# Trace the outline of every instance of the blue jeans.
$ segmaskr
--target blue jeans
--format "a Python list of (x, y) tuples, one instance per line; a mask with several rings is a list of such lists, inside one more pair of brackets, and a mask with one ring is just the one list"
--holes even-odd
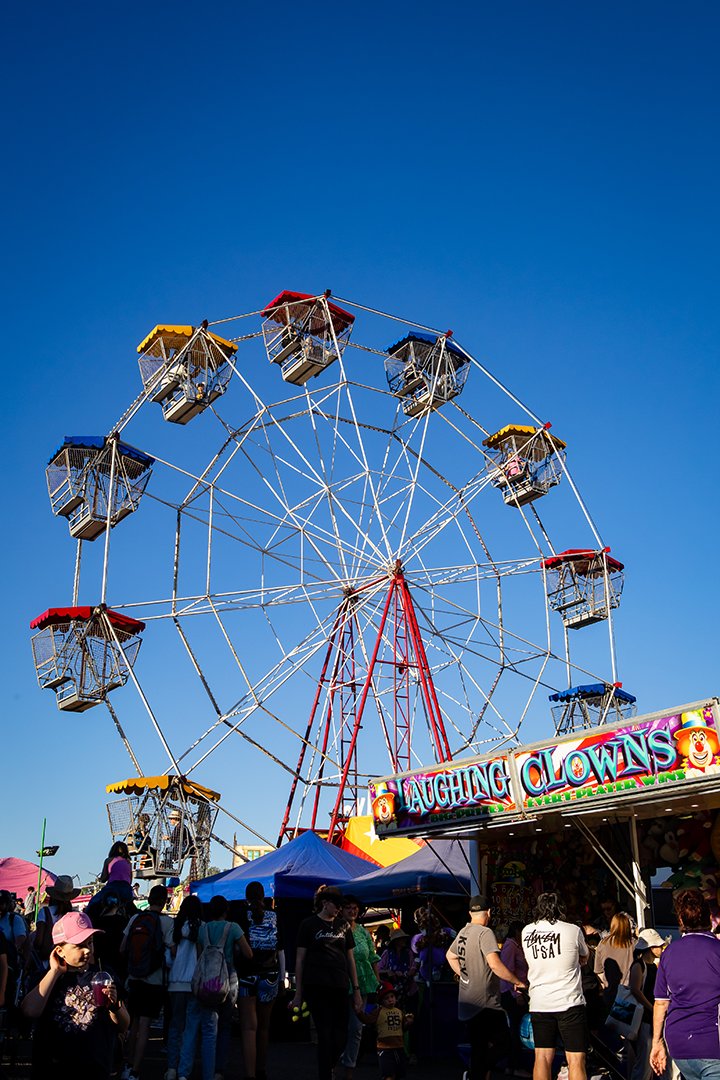
[(198, 1032), (201, 1037), (202, 1080), (214, 1080), (217, 1035), (218, 1029), (218, 1012), (201, 1004), (195, 996), (191, 995), (187, 1004), (185, 1029), (178, 1072), (180, 1077), (191, 1077), (195, 1057)]
[(684, 1080), (720, 1080), (720, 1059), (674, 1059), (676, 1065), (682, 1074)]
[(192, 995), (190, 991), (170, 991), (169, 996), (171, 1007), (171, 1017), (167, 1040), (167, 1061), (168, 1069), (178, 1069), (180, 1054), (186, 1023), (187, 1007)]
[[(348, 1013), (348, 1021), (347, 1038), (343, 1052), (339, 1060), (340, 1064), (347, 1068), (356, 1068), (362, 1039), (363, 1023), (351, 1007)], [(367, 995), (362, 995), (363, 1009), (367, 1002)]]

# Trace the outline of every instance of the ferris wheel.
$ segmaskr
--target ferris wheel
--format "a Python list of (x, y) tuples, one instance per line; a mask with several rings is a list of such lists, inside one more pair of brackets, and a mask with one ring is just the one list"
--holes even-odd
[[(71, 606), (49, 609), (34, 621), (33, 651), (40, 685), (53, 691), (60, 710), (79, 713), (101, 703), (109, 712), (138, 774), (118, 789), (149, 806), (155, 856), (172, 833), (169, 816), (180, 811), (191, 838), (183, 856), (207, 850), (218, 808), (253, 835), (279, 842), (307, 826), (337, 838), (351, 815), (361, 811), (368, 779), (516, 743), (552, 712), (557, 733), (628, 716), (636, 700), (618, 682), (612, 618), (622, 593), (624, 565), (609, 553), (570, 474), (565, 443), (453, 335), (345, 300), (285, 291), (255, 312), (197, 325), (157, 325), (138, 346), (142, 390), (106, 435), (66, 438), (47, 465), (52, 512), (66, 520), (76, 546)], [(129, 710), (157, 737), (166, 784), (144, 783), (139, 757), (120, 717), (131, 697), (128, 682), (136, 689)], [(218, 762), (233, 762), (231, 801), (241, 816), (229, 812), (213, 789)], [(138, 805), (116, 832), (131, 833), (140, 819)], [(252, 819), (259, 792), (265, 807), (263, 826)]]

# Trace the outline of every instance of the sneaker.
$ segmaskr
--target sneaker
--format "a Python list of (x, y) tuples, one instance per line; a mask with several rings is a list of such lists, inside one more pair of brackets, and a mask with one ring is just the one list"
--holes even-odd
[(173, 1068), (169, 1068), (165, 1074), (165, 1080), (177, 1080), (177, 1070)]

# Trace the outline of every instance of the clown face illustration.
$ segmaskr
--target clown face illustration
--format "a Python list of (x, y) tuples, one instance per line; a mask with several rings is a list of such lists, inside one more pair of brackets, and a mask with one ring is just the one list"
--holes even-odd
[(373, 809), (376, 820), (383, 824), (387, 825), (393, 820), (394, 814), (394, 796), (389, 794), (384, 794), (375, 799)]
[(714, 748), (709, 739), (706, 731), (700, 729), (691, 732), (687, 744), (687, 759), (690, 766), (699, 770), (704, 770), (712, 763), (714, 754)]

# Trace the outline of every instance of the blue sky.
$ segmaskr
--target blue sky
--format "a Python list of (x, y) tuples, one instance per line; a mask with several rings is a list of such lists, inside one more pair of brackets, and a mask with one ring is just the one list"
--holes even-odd
[[(315, 9), (281, 2), (271, 6), (218, 4), (90, 5), (16, 7), (7, 17), (5, 148), (5, 340), (18, 388), (3, 403), (6, 718), (3, 853), (31, 857), (46, 813), (49, 840), (62, 845), (55, 870), (88, 876), (108, 847), (104, 785), (128, 772), (115, 734), (101, 709), (65, 716), (35, 682), (29, 645), (29, 619), (70, 596), (73, 552), (64, 524), (51, 516), (44, 483), (44, 463), (67, 432), (105, 432), (139, 391), (135, 345), (158, 322), (196, 322), (255, 310), (284, 288), (333, 293), (443, 328), (447, 327), (569, 443), (568, 462), (604, 538), (627, 566), (626, 589), (616, 628), (621, 677), (644, 713), (717, 693), (716, 606), (718, 323), (718, 147), (717, 6), (709, 3), (547, 4), (398, 4)], [(159, 542), (137, 514), (121, 544), (112, 602), (143, 596), (133, 582)], [(243, 763), (229, 757), (222, 795), (233, 808), (249, 799)], [(253, 818), (271, 832), (284, 791), (249, 793)], [(154, 440), (172, 456), (180, 438), (151, 416)], [(481, 419), (486, 400), (477, 380), (462, 401)], [(128, 687), (112, 700), (141, 728)]]

